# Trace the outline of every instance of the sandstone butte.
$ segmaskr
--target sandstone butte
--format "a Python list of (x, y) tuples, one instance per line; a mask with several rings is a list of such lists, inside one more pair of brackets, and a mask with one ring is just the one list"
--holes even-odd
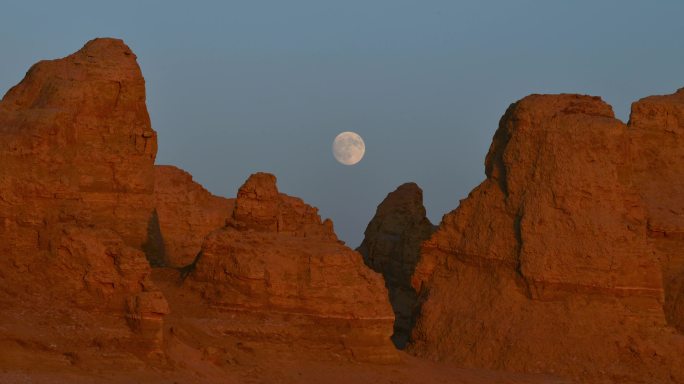
[(389, 194), (378, 207), (375, 215), (367, 226), (364, 239), (357, 251), (363, 255), (365, 263), (374, 270), (382, 274), (389, 292), (389, 298), (395, 314), (394, 333), (392, 338), (397, 347), (404, 348), (408, 340), (418, 312), (418, 294), (411, 285), (411, 277), (420, 258), (420, 246), (434, 231), (434, 227), (426, 216), (426, 211), (423, 205), (423, 193), (416, 183), (405, 183)]
[(531, 95), (511, 105), (501, 120), (485, 162), (486, 178), (455, 210), (445, 215), (436, 233), (422, 246), (421, 259), (412, 280), (425, 301), (412, 336), (411, 352), (419, 356), (471, 366), (529, 372), (552, 372), (591, 383), (683, 383), (684, 375), (684, 241), (684, 89), (672, 95), (648, 97), (634, 103), (627, 125), (615, 118), (611, 107), (597, 97), (573, 95)]

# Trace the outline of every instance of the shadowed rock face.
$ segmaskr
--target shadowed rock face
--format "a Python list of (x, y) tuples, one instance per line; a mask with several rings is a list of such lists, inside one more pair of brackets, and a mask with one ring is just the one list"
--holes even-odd
[(405, 183), (389, 194), (378, 207), (375, 215), (366, 228), (364, 240), (357, 250), (363, 255), (365, 264), (383, 275), (395, 316), (393, 341), (398, 348), (403, 349), (408, 340), (415, 321), (415, 316), (418, 309), (418, 295), (411, 285), (411, 277), (419, 260), (421, 243), (430, 237), (435, 228), (426, 217), (422, 191), (416, 183)]
[(251, 176), (239, 190), (231, 219), (226, 227), (210, 234), (202, 245), (202, 253), (189, 280), (193, 287), (201, 291), (206, 301), (213, 306), (250, 313), (261, 313), (265, 316), (278, 316), (288, 313), (290, 326), (279, 332), (280, 337), (322, 345), (344, 345), (344, 353), (358, 360), (396, 361), (397, 355), (390, 341), (393, 317), (381, 276), (366, 268), (361, 256), (336, 239), (330, 220), (321, 221), (316, 209), (306, 204), (301, 200), (278, 192), (275, 178), (272, 174), (258, 173)]
[(445, 216), (437, 232), (422, 246), (421, 259), (412, 280), (415, 288), (426, 298), (413, 337), (412, 351), (418, 355), (475, 366), (531, 371), (553, 371), (591, 381), (621, 381), (684, 382), (684, 338), (676, 331), (682, 329), (682, 302), (684, 203), (684, 90), (672, 95), (646, 98), (634, 104), (628, 126), (614, 118), (611, 107), (596, 97), (572, 95), (531, 95), (512, 105), (502, 118), (486, 160), (486, 180), (471, 192), (458, 208)]

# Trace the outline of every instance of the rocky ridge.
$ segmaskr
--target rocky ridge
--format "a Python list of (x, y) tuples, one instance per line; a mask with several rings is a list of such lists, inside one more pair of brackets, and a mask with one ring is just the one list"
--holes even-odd
[[(213, 196), (178, 168), (154, 165), (157, 142), (146, 110), (144, 81), (133, 52), (119, 39), (96, 39), (66, 58), (40, 62), (0, 101), (0, 271), (0, 381), (37, 380), (42, 372), (52, 377), (49, 381), (90, 382), (101, 372), (130, 376), (163, 381), (167, 371), (180, 380), (194, 381), (208, 375), (218, 382), (233, 376), (232, 370), (249, 376), (254, 362), (235, 359), (235, 355), (255, 352), (247, 340), (273, 361), (280, 359), (268, 351), (280, 350), (294, 360), (372, 361), (395, 362), (398, 358), (388, 339), (393, 318), (380, 277), (365, 267), (359, 255), (338, 242), (329, 220), (321, 222), (316, 209), (277, 191), (274, 176), (257, 175), (239, 191), (237, 206), (231, 200)], [(222, 251), (234, 245), (221, 242), (222, 234), (255, 257), (240, 266), (260, 265), (273, 274), (266, 285), (254, 285), (256, 296), (245, 290), (243, 301), (257, 305), (248, 313), (239, 300), (213, 296), (209, 292), (232, 291), (217, 273), (200, 283), (214, 262), (228, 268), (232, 259)], [(189, 264), (197, 270), (184, 282), (177, 268)], [(292, 267), (301, 279), (294, 284), (279, 274), (292, 272)], [(298, 348), (280, 347), (302, 340), (312, 341)], [(356, 301), (369, 304), (365, 307), (355, 307)], [(151, 264), (176, 268), (151, 268)], [(204, 244), (204, 257), (197, 257)], [(250, 244), (254, 240), (270, 242)]]
[[(537, 382), (532, 376), (459, 370), (448, 364), (519, 371), (555, 373), (590, 382), (683, 382), (684, 260), (681, 256), (684, 229), (682, 130), (684, 126), (684, 90), (635, 102), (629, 124), (622, 124), (599, 98), (574, 95), (532, 95), (512, 105), (502, 119), (486, 161), (487, 179), (445, 218), (417, 255), (413, 250), (428, 231), (416, 186), (402, 187), (382, 204), (367, 231), (366, 262), (387, 276), (387, 282), (364, 266), (362, 257), (337, 240), (330, 220), (321, 221), (316, 209), (278, 191), (274, 175), (252, 174), (233, 200), (212, 196), (186, 173), (173, 167), (154, 167), (157, 141), (146, 110), (144, 81), (133, 52), (119, 39), (96, 39), (66, 58), (39, 62), (0, 101), (0, 331), (0, 381), (7, 382), (283, 382), (369, 382), (380, 383), (445, 381), (482, 382)], [(385, 284), (403, 287), (417, 260), (411, 283), (424, 301), (408, 350), (415, 355), (449, 363), (436, 365), (395, 350), (389, 340), (394, 320)], [(151, 269), (150, 263), (173, 266)], [(544, 376), (540, 382), (561, 382)]]

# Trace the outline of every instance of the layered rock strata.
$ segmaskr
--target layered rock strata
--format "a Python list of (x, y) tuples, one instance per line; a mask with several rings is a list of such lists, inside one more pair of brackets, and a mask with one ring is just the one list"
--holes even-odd
[(23, 306), (49, 298), (54, 306), (87, 310), (109, 317), (132, 320), (132, 324), (145, 324), (144, 338), (156, 345), (160, 344), (162, 316), (169, 310), (164, 299), (148, 278), (150, 267), (140, 249), (147, 239), (147, 227), (154, 204), (154, 163), (156, 152), (156, 133), (151, 127), (145, 103), (145, 84), (134, 54), (120, 39), (94, 39), (77, 52), (62, 59), (42, 61), (34, 65), (19, 84), (9, 90), (0, 103), (0, 255), (0, 286), (13, 300), (20, 299)]
[(239, 190), (230, 221), (226, 227), (211, 233), (206, 239), (190, 280), (192, 284), (200, 289), (206, 301), (213, 306), (227, 310), (278, 316), (285, 314), (292, 319), (308, 319), (306, 329), (283, 330), (280, 337), (296, 336), (298, 341), (345, 345), (345, 352), (357, 360), (394, 361), (397, 356), (389, 339), (392, 333), (393, 316), (382, 278), (364, 265), (361, 255), (346, 247), (336, 237), (330, 220), (321, 221), (316, 209), (306, 204), (300, 199), (279, 193), (274, 175), (258, 173), (251, 176)]
[(193, 180), (190, 174), (174, 166), (158, 165), (155, 168), (155, 211), (157, 223), (151, 222), (150, 233), (154, 234), (159, 231), (157, 235), (161, 241), (160, 245), (150, 241), (149, 246), (155, 249), (147, 255), (153, 254), (152, 259), (156, 258), (159, 264), (176, 267), (181, 267), (192, 263), (198, 255), (204, 238), (212, 231), (225, 226), (226, 222), (232, 213), (234, 199), (229, 199), (213, 195)]
[(629, 125), (614, 118), (611, 107), (596, 97), (573, 95), (531, 95), (512, 105), (501, 120), (485, 162), (487, 179), (470, 193), (457, 209), (445, 216), (437, 232), (423, 245), (420, 262), (413, 277), (413, 285), (426, 298), (413, 336), (415, 341), (410, 350), (419, 355), (474, 366), (514, 370), (555, 372), (594, 382), (683, 382), (684, 339), (681, 334), (682, 266), (682, 230), (684, 226), (684, 145), (684, 90), (673, 95), (647, 98), (633, 104)]

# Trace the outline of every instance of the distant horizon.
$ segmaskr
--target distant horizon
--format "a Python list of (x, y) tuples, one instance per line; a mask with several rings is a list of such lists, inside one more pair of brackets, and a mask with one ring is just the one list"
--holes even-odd
[[(484, 159), (500, 118), (510, 104), (530, 94), (578, 93), (598, 96), (611, 105), (617, 118), (627, 124), (631, 103), (646, 96), (671, 93), (684, 86), (684, 25), (679, 18), (684, 12), (684, 3), (669, 0), (650, 5), (634, 1), (575, 2), (568, 4), (499, 1), (494, 3), (436, 1), (420, 3), (410, 1), (352, 2), (329, 4), (308, 1), (259, 3), (237, 2), (197, 6), (153, 1), (97, 5), (76, 1), (63, 3), (29, 2), (7, 4), (0, 18), (0, 43), (6, 55), (0, 65), (0, 86), (5, 92), (20, 81), (30, 66), (41, 59), (55, 59), (70, 54), (95, 37), (121, 37), (136, 54), (147, 84), (147, 103), (152, 125), (159, 135), (158, 164), (174, 165), (192, 174), (194, 179), (215, 195), (232, 197), (250, 174), (260, 171), (274, 173), (280, 190), (318, 208), (322, 219), (331, 218), (339, 237), (354, 249), (361, 243), (364, 229), (387, 194), (405, 182), (416, 182), (423, 190), (427, 215), (435, 225), (484, 179)], [(362, 161), (353, 166), (340, 165), (332, 156), (331, 145), (337, 133), (353, 130), (362, 136), (368, 149)]]

